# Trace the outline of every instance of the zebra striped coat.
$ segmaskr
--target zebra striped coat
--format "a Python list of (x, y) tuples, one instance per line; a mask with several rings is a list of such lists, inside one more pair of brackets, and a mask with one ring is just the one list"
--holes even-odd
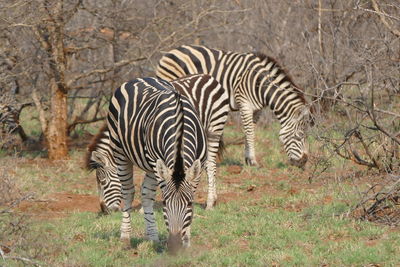
[[(303, 92), (296, 86), (282, 68), (271, 58), (261, 54), (225, 52), (220, 50), (211, 49), (204, 46), (181, 46), (165, 54), (160, 60), (156, 75), (166, 80), (173, 80), (190, 74), (203, 73), (213, 76), (223, 87), (229, 95), (231, 110), (239, 110), (246, 138), (245, 149), (245, 159), (247, 164), (256, 165), (254, 142), (254, 123), (258, 118), (260, 110), (268, 105), (282, 125), (279, 135), (291, 163), (302, 168), (307, 160), (307, 150), (305, 144), (305, 129), (309, 121), (310, 110), (307, 105)], [(255, 119), (252, 114), (256, 115)]]
[[(121, 238), (129, 241), (131, 230), (131, 222), (130, 218), (131, 206), (135, 190), (133, 180), (133, 164), (146, 172), (146, 176), (142, 185), (142, 202), (146, 225), (146, 233), (150, 240), (159, 241), (153, 210), (154, 197), (157, 185), (159, 185), (163, 196), (163, 210), (165, 221), (169, 231), (168, 248), (173, 251), (182, 246), (190, 246), (190, 225), (193, 217), (192, 202), (207, 155), (206, 147), (207, 145), (206, 134), (202, 127), (195, 110), (187, 98), (176, 92), (171, 84), (165, 81), (152, 78), (145, 78), (131, 81), (124, 84), (115, 91), (110, 101), (109, 111), (107, 119), (107, 126), (110, 133), (110, 140), (118, 176), (120, 180), (124, 205), (122, 210), (123, 216), (121, 228)], [(99, 157), (97, 162), (103, 162), (103, 171), (108, 172), (107, 159), (96, 153), (94, 157)]]
[(15, 99), (15, 97), (11, 96), (12, 95), (6, 93), (2, 93), (0, 97), (0, 128), (2, 133), (7, 133), (7, 134), (16, 132), (19, 126), (19, 115), (22, 108), (22, 105), (18, 104)]
[[(197, 74), (173, 81), (171, 83), (177, 91), (186, 96), (195, 108), (198, 114), (203, 127), (207, 133), (207, 156), (208, 154), (206, 166), (208, 179), (208, 195), (206, 208), (211, 209), (214, 205), (217, 198), (215, 177), (216, 169), (216, 160), (223, 131), (224, 126), (227, 119), (229, 109), (228, 96), (217, 81), (209, 75)], [(104, 177), (103, 169), (96, 167), (96, 158), (90, 160), (93, 151), (101, 154), (106, 157), (112, 166), (116, 166), (114, 159), (112, 157), (109, 138), (109, 131), (104, 127), (94, 139), (89, 147), (87, 157), (87, 165), (89, 169), (96, 168), (97, 175), (101, 208), (104, 212), (115, 211), (119, 209), (121, 196), (120, 193), (120, 183), (116, 173), (116, 167), (114, 167), (114, 171), (109, 170), (110, 176), (108, 179), (103, 179), (103, 184), (100, 183), (99, 177)]]

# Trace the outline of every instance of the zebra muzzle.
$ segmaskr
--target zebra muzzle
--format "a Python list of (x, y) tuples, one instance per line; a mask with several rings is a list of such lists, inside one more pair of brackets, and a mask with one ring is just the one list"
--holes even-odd
[(169, 235), (167, 243), (168, 251), (170, 254), (175, 255), (176, 255), (178, 251), (182, 249), (183, 245), (182, 241), (182, 237), (180, 233), (174, 233)]
[(292, 158), (289, 160), (291, 165), (295, 166), (304, 170), (305, 165), (308, 159), (308, 158), (307, 154), (303, 154), (303, 156), (299, 159), (295, 160), (297, 159), (292, 159)]

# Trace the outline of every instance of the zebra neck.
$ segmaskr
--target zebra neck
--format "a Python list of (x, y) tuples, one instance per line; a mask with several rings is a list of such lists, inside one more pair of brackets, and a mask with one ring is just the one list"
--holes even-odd
[(262, 99), (259, 100), (264, 106), (268, 106), (282, 125), (286, 124), (289, 121), (297, 114), (299, 110), (304, 108), (306, 103), (304, 96), (300, 90), (296, 88), (287, 80), (283, 81), (279, 81), (279, 77), (274, 81), (260, 85), (262, 93)]
[(283, 128), (294, 123), (298, 121), (300, 115), (305, 107), (305, 104), (301, 102), (297, 102), (297, 103), (288, 104), (278, 111), (274, 110), (274, 113), (280, 123), (282, 128)]

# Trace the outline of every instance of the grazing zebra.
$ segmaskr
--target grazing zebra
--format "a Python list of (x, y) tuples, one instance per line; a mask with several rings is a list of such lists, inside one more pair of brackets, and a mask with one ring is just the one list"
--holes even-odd
[[(202, 127), (195, 110), (186, 97), (176, 92), (171, 84), (163, 80), (152, 78), (146, 78), (135, 80), (125, 83), (115, 91), (110, 101), (107, 123), (113, 155), (117, 169), (117, 174), (121, 184), (123, 202), (121, 232), (121, 239), (130, 241), (131, 223), (130, 215), (132, 208), (132, 202), (135, 190), (133, 180), (133, 164), (146, 172), (142, 187), (142, 203), (146, 227), (146, 233), (149, 239), (155, 241), (159, 241), (153, 210), (153, 206), (156, 189), (159, 184), (163, 198), (163, 214), (169, 232), (168, 247), (172, 253), (182, 246), (186, 247), (190, 245), (190, 226), (193, 215), (192, 205), (194, 196), (207, 156), (206, 148), (207, 144), (206, 134)], [(102, 166), (104, 172), (108, 172), (110, 165), (107, 158), (98, 152), (93, 155)]]
[(254, 124), (257, 120), (262, 108), (269, 106), (281, 124), (279, 136), (291, 163), (296, 166), (303, 167), (307, 160), (307, 150), (305, 144), (305, 128), (309, 122), (310, 116), (310, 110), (306, 102), (303, 92), (295, 85), (291, 79), (275, 60), (262, 54), (225, 52), (201, 46), (181, 46), (165, 54), (160, 60), (156, 75), (160, 78), (167, 80), (173, 80), (190, 74), (203, 73), (213, 76), (229, 94), (230, 104), (230, 109), (235, 111), (239, 109), (246, 139), (245, 146), (245, 162), (250, 165), (257, 165), (254, 144)]
[[(212, 77), (208, 75), (198, 74), (173, 81), (171, 83), (177, 91), (187, 97), (196, 110), (203, 127), (207, 133), (207, 151), (208, 155), (206, 165), (208, 180), (208, 195), (206, 208), (211, 209), (214, 205), (217, 199), (215, 178), (216, 168), (216, 158), (220, 147), (223, 130), (229, 111), (228, 95), (218, 82)], [(97, 177), (99, 188), (101, 210), (107, 213), (118, 210), (120, 206), (120, 183), (116, 173), (116, 167), (115, 162), (112, 157), (112, 152), (110, 147), (109, 132), (104, 126), (94, 138), (88, 150), (87, 157), (87, 166), (90, 170), (94, 168), (98, 171)], [(109, 172), (110, 176), (106, 181), (102, 179), (104, 184), (100, 186), (100, 181), (98, 177), (104, 177), (102, 168), (97, 168), (97, 163), (96, 159), (90, 160), (93, 150), (108, 158), (108, 161), (115, 171)]]

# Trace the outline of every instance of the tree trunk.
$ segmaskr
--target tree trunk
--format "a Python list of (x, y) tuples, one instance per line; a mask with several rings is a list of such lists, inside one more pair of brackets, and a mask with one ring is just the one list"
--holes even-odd
[(51, 78), (51, 115), (50, 122), (48, 128), (47, 140), (48, 142), (48, 155), (50, 159), (55, 160), (65, 159), (68, 155), (67, 136), (67, 94), (62, 91), (58, 86), (54, 78)]

